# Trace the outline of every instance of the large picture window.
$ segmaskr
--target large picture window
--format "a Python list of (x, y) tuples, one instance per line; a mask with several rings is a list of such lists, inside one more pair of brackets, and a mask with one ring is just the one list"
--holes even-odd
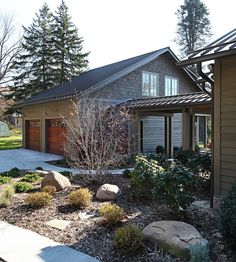
[(173, 77), (167, 76), (165, 76), (165, 93), (164, 91), (165, 96), (178, 95), (178, 79)]
[(159, 88), (158, 81), (159, 83), (159, 78), (158, 74), (149, 72), (143, 72), (142, 75), (142, 95), (149, 96), (157, 96), (159, 93)]

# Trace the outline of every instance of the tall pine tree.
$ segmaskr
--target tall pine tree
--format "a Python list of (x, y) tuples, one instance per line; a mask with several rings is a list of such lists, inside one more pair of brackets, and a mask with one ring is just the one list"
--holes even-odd
[(14, 85), (11, 89), (13, 95), (16, 101), (21, 100), (34, 94), (38, 93), (51, 87), (55, 85), (54, 75), (53, 60), (53, 52), (54, 50), (52, 33), (53, 35), (53, 16), (48, 7), (46, 2), (36, 15), (36, 17), (28, 28), (23, 27), (24, 31), (22, 46), (22, 52), (17, 58), (16, 56), (15, 65), (16, 75), (14, 79)]
[(82, 47), (83, 39), (78, 35), (78, 31), (76, 27), (72, 22), (71, 16), (68, 13), (68, 9), (64, 1), (62, 1), (56, 12), (54, 16), (54, 32), (55, 54), (54, 53), (56, 73), (57, 82), (60, 83), (64, 82), (66, 80), (70, 80), (73, 75), (78, 75), (86, 69), (88, 65), (88, 60), (87, 58), (89, 53), (83, 53), (82, 51), (83, 45)]
[(176, 13), (178, 21), (177, 28), (177, 37), (176, 41), (179, 45), (183, 56), (188, 55), (192, 51), (202, 47), (211, 36), (211, 29), (208, 10), (205, 4), (200, 0), (184, 0), (184, 4), (180, 6)]

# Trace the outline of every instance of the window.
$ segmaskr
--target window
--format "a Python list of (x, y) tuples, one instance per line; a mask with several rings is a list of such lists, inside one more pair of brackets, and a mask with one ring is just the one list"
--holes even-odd
[(157, 96), (158, 94), (158, 78), (159, 80), (158, 74), (147, 72), (143, 72), (142, 75), (142, 95), (151, 96)]
[(178, 93), (178, 79), (173, 77), (167, 76), (165, 76), (165, 96), (177, 95)]

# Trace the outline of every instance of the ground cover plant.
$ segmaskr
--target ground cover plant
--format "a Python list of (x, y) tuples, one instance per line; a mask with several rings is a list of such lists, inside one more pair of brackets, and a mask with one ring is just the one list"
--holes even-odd
[(33, 189), (33, 188), (32, 184), (31, 184), (27, 182), (17, 182), (16, 184), (15, 182), (14, 188), (15, 186), (15, 190), (17, 193), (26, 192), (27, 192)]

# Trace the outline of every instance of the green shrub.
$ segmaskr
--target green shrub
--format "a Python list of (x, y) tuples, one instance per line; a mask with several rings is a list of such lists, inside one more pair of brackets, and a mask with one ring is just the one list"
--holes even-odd
[(162, 199), (172, 210), (174, 213), (178, 213), (179, 209), (186, 209), (194, 200), (194, 195), (197, 191), (201, 184), (202, 180), (198, 176), (191, 173), (185, 168), (180, 165), (175, 165), (172, 170), (162, 174), (159, 179), (156, 183), (155, 191), (156, 195), (156, 198)]
[(164, 147), (162, 145), (158, 145), (156, 148), (156, 154), (163, 154), (164, 152)]
[(130, 178), (130, 175), (131, 171), (129, 169), (125, 169), (123, 172), (123, 176), (129, 178)]
[(50, 205), (51, 203), (52, 196), (45, 192), (35, 192), (37, 193), (32, 193), (27, 196), (25, 200), (25, 201), (30, 207), (35, 208), (39, 208), (43, 207), (47, 205)]
[(21, 181), (26, 182), (27, 182), (31, 183), (39, 181), (41, 178), (37, 173), (33, 173), (31, 174), (25, 174), (23, 178), (22, 177)]
[(136, 226), (130, 225), (129, 225), (124, 226), (124, 227), (116, 229), (115, 234), (114, 241), (114, 245), (123, 252), (126, 253), (132, 253), (138, 250), (143, 244), (143, 239), (142, 230)]
[(75, 206), (80, 207), (82, 208), (87, 206), (90, 205), (92, 198), (92, 194), (89, 189), (85, 188), (81, 188), (71, 192), (69, 195), (69, 202), (70, 204)]
[(65, 176), (70, 180), (73, 180), (74, 178), (74, 176), (72, 172), (68, 171), (62, 171), (59, 173)]
[(55, 186), (48, 185), (48, 186), (43, 187), (43, 192), (45, 192), (51, 195), (52, 195), (57, 191)]
[(209, 250), (208, 241), (206, 240), (204, 241), (202, 240), (193, 245), (190, 245), (190, 262), (208, 262), (209, 260)]
[(21, 174), (20, 169), (19, 169), (16, 167), (13, 168), (9, 171), (5, 172), (6, 176), (7, 176), (15, 178), (20, 176)]
[(236, 184), (234, 184), (233, 188), (226, 194), (222, 200), (219, 211), (219, 228), (222, 234), (225, 238), (227, 241), (233, 245), (233, 247), (236, 247)]
[(4, 176), (0, 176), (0, 185), (10, 183), (12, 179), (11, 177)]
[(107, 203), (105, 204), (104, 204), (99, 208), (99, 212), (100, 214), (103, 218), (106, 223), (110, 225), (115, 224), (124, 218), (124, 212), (123, 208), (122, 208), (115, 204)]
[(9, 185), (5, 186), (3, 190), (1, 195), (5, 198), (9, 199), (10, 200), (13, 195), (15, 191), (14, 192), (14, 187), (12, 185)]
[(18, 182), (16, 183), (15, 184), (15, 190), (17, 193), (26, 192), (27, 192), (33, 189), (33, 188), (32, 184), (31, 184), (27, 182)]
[(9, 186), (5, 186), (2, 191), (1, 193), (0, 200), (0, 208), (5, 207), (9, 205), (10, 205), (10, 201), (14, 193), (14, 189), (12, 185), (7, 185)]
[(34, 169), (36, 170), (45, 170), (40, 166), (39, 166)]
[(153, 199), (153, 195), (154, 191), (153, 190), (155, 186), (156, 181), (160, 175), (160, 174), (164, 172), (164, 169), (160, 166), (159, 166), (157, 161), (152, 159), (148, 160), (146, 156), (141, 155), (137, 155), (139, 156), (136, 156), (136, 161), (134, 169), (130, 174), (131, 178), (131, 186), (136, 197), (147, 199)]
[(0, 198), (0, 208), (3, 208), (8, 206), (9, 204), (10, 206), (10, 200), (2, 196)]

